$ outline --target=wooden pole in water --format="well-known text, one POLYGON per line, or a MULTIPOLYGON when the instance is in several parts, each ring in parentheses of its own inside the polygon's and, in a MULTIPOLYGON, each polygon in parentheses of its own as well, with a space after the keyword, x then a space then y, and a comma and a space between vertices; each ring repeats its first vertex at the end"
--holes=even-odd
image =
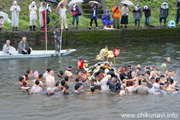
MULTIPOLYGON (((61 28, 61 38, 60 47, 60 51, 61 53, 62 41, 62 34, 63 30, 61 28)), ((61 25, 64 25, 63 24, 63 18, 62 21, 61 25)), ((61 26, 61 27, 62 27, 63 26, 61 26)), ((61 55, 61 54, 60 53, 60 55, 61 55)))
POLYGON ((47 50, 47 39, 48 41, 47 36, 47 23, 46 19, 47 21, 46 16, 47 18, 46 14, 46 10, 45 13, 45 21, 46 33, 46 52, 47 50))

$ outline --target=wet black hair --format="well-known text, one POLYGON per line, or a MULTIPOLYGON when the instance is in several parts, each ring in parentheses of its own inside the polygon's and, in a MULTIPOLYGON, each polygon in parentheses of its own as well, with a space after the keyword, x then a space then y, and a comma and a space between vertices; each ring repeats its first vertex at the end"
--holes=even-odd
POLYGON ((150 72, 148 71, 144 73, 146 73, 146 74, 150 75, 150 72))
POLYGON ((80 86, 79 84, 76 84, 74 87, 75 90, 78 90, 80 86))
POLYGON ((31 70, 32 69, 28 69, 27 72, 27 74, 29 74, 31 70))
POLYGON ((0 15, 0 19, 5 17, 1 16, 0 15))
POLYGON ((94 92, 96 88, 95 86, 92 86, 90 90, 92 91, 90 92, 94 92))
POLYGON ((169 86, 169 83, 167 82, 164 83, 168 86, 169 86))
POLYGON ((43 76, 43 74, 39 74, 39 78, 40 80, 43 76))
POLYGON ((68 81, 69 77, 68 79, 68 76, 65 76, 64 79, 66 81, 68 81))
POLYGON ((28 74, 24 74, 26 78, 27 76, 28 78, 28 74))
POLYGON ((149 66, 148 68, 147 66, 146 69, 150 70, 149 66))
POLYGON ((164 83, 160 83, 160 87, 166 85, 164 83))
POLYGON ((19 81, 21 82, 24 78, 25 77, 19 77, 19 81))
POLYGON ((155 78, 156 77, 151 77, 151 80, 154 80, 155 78))
POLYGON ((59 73, 61 75, 65 74, 63 72, 63 71, 60 70, 59 73))
POLYGON ((23 82, 23 86, 26 86, 27 84, 27 82, 23 82))
POLYGON ((172 85, 174 82, 174 80, 173 79, 169 79, 169 81, 172 85))
POLYGON ((56 82, 55 86, 57 86, 55 87, 59 86, 60 82, 56 82))
POLYGON ((131 69, 127 67, 126 66, 125 71, 129 71, 131 69))
POLYGON ((165 77, 164 75, 161 75, 160 78, 165 77))
POLYGON ((39 80, 36 80, 35 83, 37 85, 39 85, 40 81, 39 83, 39 80))
POLYGON ((62 87, 63 86, 65 85, 65 81, 63 79, 61 82, 62 87))
POLYGON ((64 85, 65 88, 68 89, 69 89, 69 86, 68 85, 64 85))
POLYGON ((79 79, 75 79, 75 82, 79 82, 79 79))
POLYGON ((160 78, 156 78, 156 82, 155 80, 156 83, 160 81, 160 78))
POLYGON ((132 86, 133 85, 133 81, 129 81, 129 85, 132 86))
POLYGON ((51 70, 51 68, 47 68, 46 71, 50 72, 51 70))

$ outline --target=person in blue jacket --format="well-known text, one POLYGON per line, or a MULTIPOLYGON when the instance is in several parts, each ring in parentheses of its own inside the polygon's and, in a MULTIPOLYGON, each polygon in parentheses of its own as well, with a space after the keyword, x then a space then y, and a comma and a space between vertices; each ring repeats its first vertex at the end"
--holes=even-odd
POLYGON ((91 14, 91 20, 89 29, 93 28, 92 27, 93 20, 94 20, 96 25, 96 30, 98 28, 97 19, 98 9, 96 4, 94 4, 94 5, 90 12, 91 14))
POLYGON ((103 16, 102 14, 102 21, 103 25, 109 28, 112 24, 113 22, 113 21, 109 19, 111 19, 111 15, 110 15, 108 10, 106 9, 104 12, 103 16))

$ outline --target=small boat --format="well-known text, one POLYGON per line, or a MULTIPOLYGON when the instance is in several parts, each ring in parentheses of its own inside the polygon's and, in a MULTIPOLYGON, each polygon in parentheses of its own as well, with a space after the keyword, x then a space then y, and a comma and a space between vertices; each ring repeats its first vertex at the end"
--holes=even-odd
POLYGON ((0 59, 25 59, 29 58, 27 59, 32 58, 42 58, 56 56, 65 56, 70 54, 76 51, 76 49, 68 49, 66 50, 61 50, 60 53, 55 53, 55 51, 53 50, 46 50, 48 51, 44 50, 35 50, 31 51, 31 54, 24 55, 22 54, 18 54, 18 53, 17 51, 10 55, 4 55, 2 50, 1 52, 0 50, 0 59))

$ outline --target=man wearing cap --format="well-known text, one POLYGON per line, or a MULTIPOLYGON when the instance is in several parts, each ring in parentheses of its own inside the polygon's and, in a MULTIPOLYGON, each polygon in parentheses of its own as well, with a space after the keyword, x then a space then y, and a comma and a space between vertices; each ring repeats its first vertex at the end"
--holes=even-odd
POLYGON ((100 85, 101 86, 101 90, 104 91, 109 90, 109 85, 107 85, 108 79, 109 78, 105 77, 103 73, 101 73, 98 75, 99 79, 97 81, 97 85, 100 85))
POLYGON ((21 41, 18 46, 19 52, 19 54, 30 54, 32 50, 31 46, 30 48, 27 42, 26 41, 26 37, 23 37, 21 41))
POLYGON ((3 54, 6 54, 4 55, 9 54, 10 54, 9 51, 10 47, 11 48, 10 44, 10 40, 7 40, 5 45, 4 43, 3 50, 3 54))
POLYGON ((56 26, 55 29, 54 34, 55 48, 55 53, 60 53, 60 49, 61 45, 60 47, 61 43, 61 38, 60 31, 58 26, 56 26))
POLYGON ((66 15, 67 9, 65 8, 63 3, 60 4, 60 8, 58 12, 58 13, 60 16, 61 26, 61 30, 65 29, 64 28, 63 23, 64 23, 66 31, 67 30, 68 30, 67 20, 66 15))

